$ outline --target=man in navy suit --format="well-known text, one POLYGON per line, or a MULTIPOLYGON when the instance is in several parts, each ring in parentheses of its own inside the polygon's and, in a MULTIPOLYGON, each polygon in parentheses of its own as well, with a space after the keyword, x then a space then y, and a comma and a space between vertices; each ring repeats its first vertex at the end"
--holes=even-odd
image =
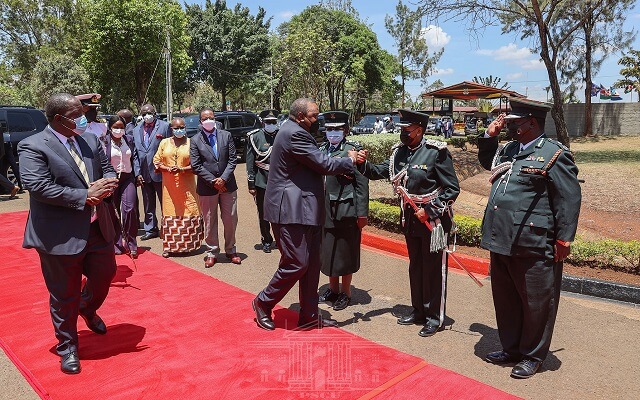
POLYGON ((50 96, 45 106, 45 113, 49 124, 45 130, 21 141, 18 146, 20 169, 25 187, 30 193, 30 211, 25 230, 23 247, 36 249, 40 257, 43 276, 50 295, 50 311, 58 344, 55 349, 61 357, 61 369, 64 373, 73 374, 79 373, 77 321, 79 314, 91 330, 100 334, 106 334, 106 326, 96 312, 107 296, 110 284, 116 270, 114 247, 115 232, 109 208, 113 206, 103 201, 118 185, 115 171, 109 162, 96 136, 90 133, 84 133, 87 125, 80 101, 70 94, 61 93, 50 96), (83 274, 87 277, 86 283, 80 292, 83 274))
POLYGON ((153 163, 153 158, 157 151, 161 140, 170 136, 168 123, 157 118, 155 107, 150 104, 145 104, 141 109, 141 114, 143 117, 143 122, 134 128, 134 148, 139 161, 139 167, 135 172, 137 183, 141 188, 143 201, 144 214, 144 226, 145 234, 141 236, 141 240, 146 240, 159 237, 158 221, 156 215, 156 196, 162 205, 162 174, 156 172, 153 163))
POLYGON ((302 98, 294 101, 290 107, 289 121, 282 126, 274 142, 270 160, 270 168, 264 203, 264 219, 271 222, 277 245, 281 253, 279 266, 269 284, 251 303, 256 315, 256 321, 259 327, 268 330, 276 329, 271 316, 272 310, 284 297, 298 281, 300 309, 298 327, 309 327, 313 325, 335 325, 336 321, 320 319, 318 312, 318 287, 321 262, 320 252, 322 237, 322 226, 325 220, 325 200, 323 176, 346 174, 353 176, 357 152, 349 151, 347 158, 332 157, 319 150, 313 135, 318 129, 318 106, 312 99, 302 98))
POLYGON ((224 229, 224 249, 227 258, 234 264, 241 264, 241 258, 237 255, 235 234, 238 220, 237 209, 237 186, 234 174, 237 160, 235 146, 231 133, 225 130, 218 129, 213 109, 205 108, 200 111, 200 131, 191 139, 190 150, 190 159, 193 171, 197 176, 197 193, 205 227, 205 242, 208 248, 205 258, 205 267, 210 268, 216 263, 216 256, 220 251, 218 233, 218 208, 220 208, 220 213, 224 229))

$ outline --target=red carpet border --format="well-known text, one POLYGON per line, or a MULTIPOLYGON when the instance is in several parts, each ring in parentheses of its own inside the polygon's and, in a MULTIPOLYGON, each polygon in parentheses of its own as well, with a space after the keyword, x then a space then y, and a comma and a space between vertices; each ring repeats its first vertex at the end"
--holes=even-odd
POLYGON ((256 328, 250 303, 254 295, 149 252, 141 253, 135 272, 127 256, 118 256, 118 270, 109 295, 100 313, 108 326, 108 334, 101 336, 89 331, 81 320, 78 324, 82 373, 74 376, 64 375, 59 371, 59 358, 54 351, 55 339, 48 309, 48 293, 44 285, 36 251, 21 249, 26 212, 1 214, 6 238, 0 245, 0 251, 4 258, 0 272, 0 345, 42 399, 289 399, 312 398, 350 399, 363 398, 396 399, 417 397, 436 399, 514 399, 511 395, 455 373, 429 364, 418 358, 375 343, 339 329, 299 331, 288 328, 295 326, 298 314, 286 309, 277 309, 274 314, 278 330, 270 332, 256 328))

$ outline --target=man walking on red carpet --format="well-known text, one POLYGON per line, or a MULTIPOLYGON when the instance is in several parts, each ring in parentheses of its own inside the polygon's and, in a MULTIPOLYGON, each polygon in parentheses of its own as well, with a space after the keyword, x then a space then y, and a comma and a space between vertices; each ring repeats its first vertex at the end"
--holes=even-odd
POLYGON ((322 235, 322 225, 325 219, 324 190, 323 175, 353 174, 357 151, 350 151, 347 158, 332 157, 319 150, 313 135, 319 128, 318 118, 319 112, 316 102, 306 98, 301 98, 294 101, 290 108, 289 121, 283 125, 275 139, 270 161, 270 168, 264 203, 264 219, 271 222, 277 245, 281 253, 279 266, 268 286, 253 300, 252 305, 256 315, 256 321, 259 327, 268 330, 275 330, 275 324, 271 316, 271 311, 284 297, 295 284, 299 282, 300 310, 298 326, 303 327, 318 323, 318 325, 335 325, 336 321, 320 319, 318 313, 318 287, 321 261, 320 254, 322 235))
POLYGON ((25 230, 23 248, 35 248, 39 254, 43 276, 50 295, 50 311, 58 344, 55 349, 61 357, 61 371, 68 374, 78 374, 81 370, 78 351, 77 319, 79 314, 91 330, 99 334, 105 334, 107 329, 105 324, 96 312, 107 296, 110 284, 116 270, 114 247, 115 232, 108 204, 103 201, 117 188, 118 179, 96 136, 90 133, 83 134, 87 126, 80 101, 70 94, 62 93, 51 95, 45 106, 45 113, 49 124, 45 130, 21 141, 18 146, 20 170, 24 186, 30 193, 30 211, 25 230), (87 277, 86 283, 80 292, 83 274, 87 277))

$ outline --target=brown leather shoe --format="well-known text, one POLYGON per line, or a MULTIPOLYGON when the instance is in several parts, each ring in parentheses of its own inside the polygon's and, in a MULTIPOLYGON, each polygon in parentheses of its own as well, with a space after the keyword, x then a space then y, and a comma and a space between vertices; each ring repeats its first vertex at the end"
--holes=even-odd
POLYGON ((205 256, 205 268, 209 268, 213 267, 216 261, 216 258, 211 256, 207 256, 206 258, 205 256))
POLYGON ((226 256, 232 263, 237 264, 241 264, 241 259, 236 252, 231 254, 225 254, 226 256))
POLYGON ((15 197, 17 197, 16 196, 20 189, 19 186, 14 186, 10 193, 10 197, 11 199, 15 197))

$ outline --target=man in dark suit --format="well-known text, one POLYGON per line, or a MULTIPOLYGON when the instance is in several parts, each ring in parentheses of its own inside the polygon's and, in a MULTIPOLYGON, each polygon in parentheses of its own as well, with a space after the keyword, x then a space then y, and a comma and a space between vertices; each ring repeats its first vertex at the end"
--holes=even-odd
POLYGON ((224 228, 225 254, 230 261, 235 264, 241 264, 241 260, 236 251, 236 244, 235 233, 238 221, 237 208, 237 186, 234 174, 237 160, 234 142, 230 132, 218 128, 213 109, 205 108, 200 111, 200 120, 201 130, 191 139, 190 150, 190 158, 193 171, 197 176, 197 193, 205 227, 205 242, 208 248, 205 258, 205 267, 210 268, 216 263, 216 256, 220 251, 218 233, 218 206, 224 228))
POLYGON ((264 204, 264 218, 271 223, 277 245, 281 253, 279 266, 269 284, 252 302, 258 326, 271 331, 276 328, 271 316, 271 311, 298 281, 300 288, 299 293, 300 310, 298 327, 308 327, 313 324, 324 325, 334 325, 336 321, 320 319, 318 311, 318 287, 321 261, 320 254, 322 235, 322 226, 325 221, 325 200, 323 175, 353 174, 357 152, 351 150, 346 158, 332 158, 325 152, 319 150, 313 135, 319 128, 318 118, 319 112, 317 104, 311 99, 302 98, 294 101, 290 108, 289 121, 282 126, 274 142, 270 160, 270 168, 264 204))
POLYGON ((568 148, 544 135, 545 118, 551 105, 527 99, 513 98, 509 101, 513 112, 509 115, 500 114, 489 126, 485 135, 478 139, 478 158, 483 167, 491 171, 491 192, 483 220, 481 247, 490 250, 492 291, 498 330, 502 350, 486 354, 486 361, 496 364, 516 364, 510 372, 513 378, 529 378, 537 372, 548 353, 558 308, 562 278, 563 260, 570 254, 570 244, 575 238, 581 201, 581 190, 577 176, 578 170, 568 148), (514 140, 502 146, 498 146, 498 134, 506 126, 514 140))
POLYGON ((153 158, 157 151, 161 140, 170 136, 168 123, 157 118, 155 107, 150 104, 146 104, 141 109, 141 114, 143 117, 143 122, 134 128, 134 150, 137 154, 139 162, 139 167, 135 172, 137 183, 141 188, 143 201, 144 217, 144 226, 145 234, 141 236, 141 240, 146 240, 159 237, 158 221, 156 215, 156 196, 162 205, 162 174, 156 172, 153 162, 153 158))
POLYGON ((89 133, 83 134, 87 124, 80 101, 70 94, 52 94, 45 106, 45 113, 49 124, 45 130, 21 141, 18 147, 20 167, 25 187, 30 193, 30 211, 25 230, 23 247, 36 249, 40 257, 43 276, 50 295, 50 310, 58 343, 56 349, 61 358, 61 370, 69 374, 75 374, 81 371, 78 353, 77 317, 82 316, 90 330, 100 334, 106 334, 106 326, 96 312, 107 296, 110 283, 116 271, 114 248, 115 233, 108 204, 103 201, 117 186, 118 180, 95 135, 89 133), (88 278, 80 293, 82 274, 88 278))

